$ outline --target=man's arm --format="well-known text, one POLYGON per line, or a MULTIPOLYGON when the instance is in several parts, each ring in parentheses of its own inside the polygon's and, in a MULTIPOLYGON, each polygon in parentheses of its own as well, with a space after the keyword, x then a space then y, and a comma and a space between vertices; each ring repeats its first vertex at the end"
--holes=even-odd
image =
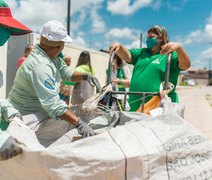
POLYGON ((12 121, 11 120, 11 117, 16 116, 18 116, 21 120, 21 116, 20 114, 13 106, 8 100, 1 98, 0 97, 0 102, 1 118, 8 122, 12 121))
POLYGON ((77 129, 78 133, 84 137, 87 137, 95 135, 95 134, 92 128, 91 128, 83 121, 78 117, 77 117, 69 110, 67 110, 64 114, 60 116, 60 118, 67 121, 68 122, 69 122, 74 125, 77 129))
POLYGON ((76 117, 70 110, 67 110, 65 113, 60 116, 60 118, 67 121, 68 122, 69 122, 75 126, 77 125, 78 121, 77 115, 76 117))
POLYGON ((101 89, 101 87, 99 82, 97 78, 91 75, 79 72, 73 72, 73 74, 70 68, 71 67, 68 67, 60 57, 55 57, 53 61, 57 68, 60 72, 61 77, 63 81, 65 81, 80 82, 85 80, 87 81, 92 85, 90 86, 96 87, 97 94, 101 89))
POLYGON ((78 72, 75 71, 72 75, 71 81, 72 80, 74 82, 78 82, 83 81, 85 80, 89 82, 91 86, 96 87, 96 91, 97 93, 101 91, 101 87, 99 82, 97 78, 89 74, 82 73, 78 72))
POLYGON ((83 73, 74 71, 71 77, 71 81, 74 82, 80 82, 84 80, 84 74, 83 73))

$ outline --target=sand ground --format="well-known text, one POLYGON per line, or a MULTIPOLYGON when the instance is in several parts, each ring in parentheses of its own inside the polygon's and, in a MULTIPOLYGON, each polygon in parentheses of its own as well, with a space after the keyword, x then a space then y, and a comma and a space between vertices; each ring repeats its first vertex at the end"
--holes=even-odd
POLYGON ((184 119, 195 127, 199 130, 211 140, 212 140, 212 86, 203 85, 200 85, 196 86, 181 86, 177 87, 177 91, 179 96, 180 103, 184 105, 185 105, 185 114, 184 119))

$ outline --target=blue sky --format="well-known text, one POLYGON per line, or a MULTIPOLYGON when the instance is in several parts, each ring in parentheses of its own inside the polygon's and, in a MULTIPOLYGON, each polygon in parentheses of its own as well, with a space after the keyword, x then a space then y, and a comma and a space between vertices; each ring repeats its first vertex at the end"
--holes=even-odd
MULTIPOLYGON (((105 49, 107 50, 110 44, 117 41, 130 48, 140 47, 140 33, 143 33, 143 40, 142 47, 146 46, 145 41, 146 32, 152 25, 163 25, 167 30, 171 41, 179 42, 185 48, 191 59, 193 68, 208 68, 210 59, 212 61, 212 0, 71 0, 71 35, 74 40, 74 44, 99 50, 100 49, 105 49)), ((43 24, 49 20, 56 19, 60 21, 66 26, 67 14, 67 0, 6 0, 12 10, 14 16, 26 25, 30 27, 34 32, 39 32, 43 24)))

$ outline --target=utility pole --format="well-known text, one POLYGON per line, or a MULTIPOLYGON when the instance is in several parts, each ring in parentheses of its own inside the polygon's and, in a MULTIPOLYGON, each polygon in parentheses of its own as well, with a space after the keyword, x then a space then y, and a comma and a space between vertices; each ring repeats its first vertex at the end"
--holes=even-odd
POLYGON ((209 59, 209 63, 208 76, 208 85, 212 85, 212 76, 211 63, 211 59, 209 59))
POLYGON ((140 48, 142 48, 142 38, 143 34, 141 32, 140 34, 140 48))
POLYGON ((69 36, 70 34, 70 20, 71 16, 70 18, 71 14, 71 0, 68 0, 68 2, 67 9, 68 7, 67 12, 67 30, 69 36))

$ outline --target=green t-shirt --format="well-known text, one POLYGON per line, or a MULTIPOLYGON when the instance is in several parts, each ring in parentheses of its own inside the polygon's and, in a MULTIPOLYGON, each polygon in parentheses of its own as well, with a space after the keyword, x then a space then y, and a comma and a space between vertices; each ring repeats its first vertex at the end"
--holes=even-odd
MULTIPOLYGON (((117 78, 121 79, 125 79, 125 77, 123 69, 120 67, 117 69, 117 78)), ((119 91, 126 91, 124 86, 123 83, 118 83, 118 87, 119 91)))
MULTIPOLYGON (((116 77, 119 79, 126 79, 123 68, 119 67, 118 66, 116 73, 116 77)), ((124 87, 123 83, 118 83, 118 91, 126 91, 125 87, 124 87)), ((108 68, 106 71, 107 77, 108 75, 108 68)))
MULTIPOLYGON (((145 48, 140 48, 138 49, 131 49, 129 50, 132 56, 132 60, 131 64, 135 65, 134 66, 132 78, 130 84, 130 91, 145 92, 159 92, 160 88, 160 84, 165 80, 165 76, 166 66, 167 55, 162 55, 158 53, 153 55, 145 48)), ((179 74, 180 73, 180 69, 178 66, 178 57, 176 52, 173 52, 172 55, 170 66, 170 73, 169 82, 170 82, 175 86, 174 88, 169 94, 173 102, 178 102, 178 97, 175 91, 179 74)), ((141 98, 143 97, 140 95, 130 95, 129 97, 130 111, 136 111, 139 107, 142 102, 141 98)), ((145 102, 149 101, 152 97, 146 97, 145 102)))

